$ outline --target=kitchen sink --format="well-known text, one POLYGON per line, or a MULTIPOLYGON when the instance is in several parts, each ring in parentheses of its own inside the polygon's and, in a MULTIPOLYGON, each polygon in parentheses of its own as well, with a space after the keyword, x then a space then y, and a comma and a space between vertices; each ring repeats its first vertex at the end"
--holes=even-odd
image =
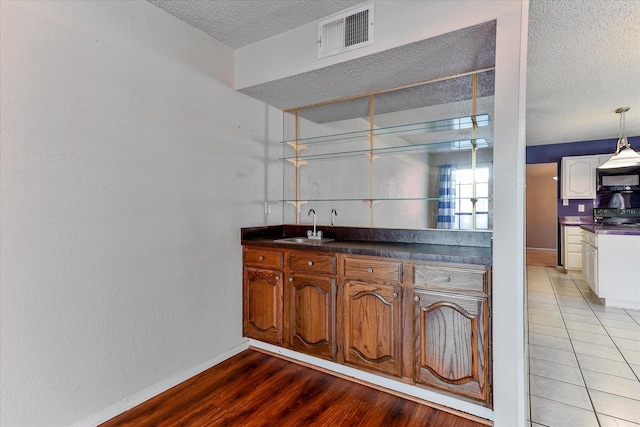
POLYGON ((287 243, 291 244, 312 245, 320 245, 327 242, 333 241, 335 239, 328 238, 316 239, 312 239, 305 237, 290 237, 286 238, 276 239, 275 238, 274 243, 287 243))

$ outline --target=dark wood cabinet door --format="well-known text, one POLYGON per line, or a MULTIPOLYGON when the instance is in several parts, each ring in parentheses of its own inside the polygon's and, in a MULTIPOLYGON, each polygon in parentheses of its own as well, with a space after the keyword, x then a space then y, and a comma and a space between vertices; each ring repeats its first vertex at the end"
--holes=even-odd
POLYGON ((477 400, 489 406, 489 386, 488 351, 488 300, 484 297, 466 296, 414 290, 415 312, 415 320, 416 382, 451 392, 457 395, 477 400))
POLYGON ((372 284, 354 281, 345 281, 343 309, 344 362, 355 367, 376 371, 395 376, 401 376, 401 352, 402 292, 400 286, 372 284))
POLYGON ((290 348, 315 356, 335 361, 336 355, 335 321, 336 293, 336 283, 334 278, 292 273, 286 282, 287 292, 285 303, 288 343, 290 348))
POLYGON ((276 344, 283 344, 283 272, 244 267, 243 330, 244 336, 276 344))

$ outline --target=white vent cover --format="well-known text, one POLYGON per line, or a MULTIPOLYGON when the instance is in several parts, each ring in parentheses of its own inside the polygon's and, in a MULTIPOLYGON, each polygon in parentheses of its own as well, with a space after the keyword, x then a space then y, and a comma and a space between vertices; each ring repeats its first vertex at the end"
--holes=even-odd
POLYGON ((318 27, 318 59, 374 44, 374 6, 372 2, 371 4, 359 7, 319 22, 318 27))

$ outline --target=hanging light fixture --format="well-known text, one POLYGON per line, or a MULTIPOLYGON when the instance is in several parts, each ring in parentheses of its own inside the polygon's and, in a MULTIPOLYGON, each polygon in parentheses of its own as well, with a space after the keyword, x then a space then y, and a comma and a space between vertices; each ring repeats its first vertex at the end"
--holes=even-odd
POLYGON ((625 134, 625 113, 631 109, 628 107, 621 107, 615 110, 616 113, 620 114, 620 132, 616 150, 613 156, 606 162, 602 165, 597 168, 599 169, 608 169, 621 168, 640 165, 640 155, 632 149, 625 134))

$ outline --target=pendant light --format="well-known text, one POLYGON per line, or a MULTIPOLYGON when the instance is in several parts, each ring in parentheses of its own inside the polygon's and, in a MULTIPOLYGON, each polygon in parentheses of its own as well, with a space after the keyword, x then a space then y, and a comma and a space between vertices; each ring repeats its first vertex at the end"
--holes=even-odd
POLYGON ((620 132, 616 150, 613 156, 606 162, 597 168, 600 169, 609 169, 622 168, 640 165, 640 154, 636 153, 631 147, 626 136, 624 135, 625 131, 625 113, 631 109, 628 107, 621 107, 615 110, 616 113, 620 114, 620 132))

